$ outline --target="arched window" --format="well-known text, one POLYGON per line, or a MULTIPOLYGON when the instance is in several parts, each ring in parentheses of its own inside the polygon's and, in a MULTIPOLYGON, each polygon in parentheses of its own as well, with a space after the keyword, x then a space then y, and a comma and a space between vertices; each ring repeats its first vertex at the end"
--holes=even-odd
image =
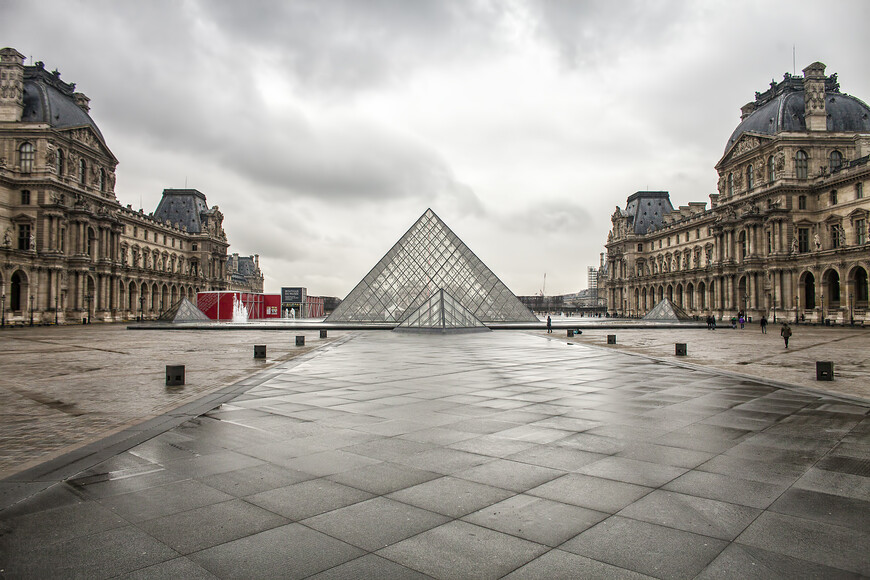
POLYGON ((82 186, 86 184, 86 171, 87 167, 84 159, 80 159, 79 164, 79 182, 82 186))
POLYGON ((56 168, 58 177, 62 177, 65 169, 65 158, 64 153, 62 149, 58 149, 57 154, 57 164, 56 168))
POLYGON ((21 173, 31 173, 33 169, 33 163, 35 155, 33 144, 27 142, 20 144, 19 151, 19 165, 21 173))
POLYGON ((10 282, 10 309, 13 311, 18 311, 22 310, 22 304, 25 302, 24 297, 24 292, 26 289, 26 280, 24 276, 20 271, 16 271, 12 276, 10 282))
POLYGON ((754 186, 754 170, 752 165, 748 165, 746 170, 747 190, 748 191, 752 190, 754 186))
POLYGON ((729 196, 733 195, 734 191, 734 178, 733 173, 729 173, 727 183, 727 192, 729 196))
POLYGON ((842 168, 843 159, 842 161, 842 155, 839 151, 835 150, 831 152, 829 159, 829 164, 831 172, 838 171, 842 168))
POLYGON ((768 183, 772 183, 775 181, 776 177, 775 164, 775 160, 773 156, 769 156, 767 164, 768 168, 768 183))
POLYGON ((795 158, 796 174, 796 179, 808 179, 808 159, 807 154, 803 150, 799 150, 796 154, 795 158))

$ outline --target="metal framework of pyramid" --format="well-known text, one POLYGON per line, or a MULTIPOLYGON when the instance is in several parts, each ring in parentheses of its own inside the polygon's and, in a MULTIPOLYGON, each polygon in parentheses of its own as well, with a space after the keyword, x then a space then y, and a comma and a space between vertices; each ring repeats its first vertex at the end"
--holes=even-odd
POLYGON ((431 209, 427 209, 423 214, 349 294, 325 321, 329 322, 384 323, 401 324, 443 289, 451 304, 460 306, 482 324, 512 322, 538 322, 538 320, 498 278, 450 229, 431 209))
POLYGON ((211 321, 206 314, 205 314, 195 305, 185 297, 181 299, 160 315, 159 320, 165 322, 188 322, 211 321))
POLYGON ((643 320, 666 321, 688 321, 693 319, 682 308, 676 305, 666 298, 664 298, 643 317, 643 320))
POLYGON ((419 330, 423 329, 439 331, 444 333, 456 330, 489 330, 484 324, 441 288, 437 293, 433 295, 399 325, 395 330, 419 330))

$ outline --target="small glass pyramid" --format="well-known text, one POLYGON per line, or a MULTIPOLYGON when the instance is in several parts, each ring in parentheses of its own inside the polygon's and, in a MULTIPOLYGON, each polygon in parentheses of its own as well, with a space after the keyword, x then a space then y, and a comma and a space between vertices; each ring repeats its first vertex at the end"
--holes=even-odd
POLYGON ((460 306, 476 320, 484 324, 508 322, 538 322, 538 320, 498 278, 446 225, 430 208, 424 213, 351 292, 328 318, 326 322, 387 323, 401 324, 443 289, 446 295, 445 301, 460 306))
POLYGON ((433 295, 399 325, 396 330, 407 330, 418 329, 439 330, 443 332, 459 329, 468 329, 489 330, 486 326, 441 288, 437 293, 433 295))
POLYGON ((664 298, 643 317, 643 320, 670 321, 688 321, 693 319, 683 309, 672 302, 668 299, 664 298))

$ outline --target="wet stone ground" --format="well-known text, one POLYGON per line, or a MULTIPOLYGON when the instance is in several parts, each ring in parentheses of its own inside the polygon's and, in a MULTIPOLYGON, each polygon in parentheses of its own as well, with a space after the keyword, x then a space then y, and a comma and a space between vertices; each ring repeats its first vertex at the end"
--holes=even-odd
MULTIPOLYGON (((0 512, 0 574, 6 577, 159 578, 427 578, 645 578, 844 578, 870 575, 870 406, 863 402, 665 363, 612 350, 518 332, 433 336, 368 331, 271 368, 250 382, 250 388, 221 406, 62 480, 0 512)), ((1 482, 0 488, 30 484, 31 471, 1 482)))

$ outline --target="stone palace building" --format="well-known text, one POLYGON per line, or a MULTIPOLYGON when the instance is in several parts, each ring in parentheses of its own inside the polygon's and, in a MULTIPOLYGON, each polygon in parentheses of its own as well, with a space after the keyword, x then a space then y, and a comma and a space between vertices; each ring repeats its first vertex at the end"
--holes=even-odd
POLYGON ((114 192, 117 161, 89 113, 89 98, 39 63, 24 67, 24 56, 11 47, 0 50, 0 256, 1 324, 80 322, 84 320, 118 321, 139 318, 155 318, 183 296, 193 300, 197 291, 233 289, 262 292, 263 277, 256 257, 239 259, 235 254, 228 269, 227 240, 222 224, 223 216, 217 206, 208 207, 205 195, 194 189, 166 189, 156 211, 148 214, 119 205, 114 192))
POLYGON ((628 197, 626 209, 616 208, 608 236, 606 263, 599 280, 599 295, 606 296, 609 313, 625 316, 642 316, 664 297, 701 318, 711 313, 727 319, 742 310, 749 316, 787 317, 791 320, 848 322, 867 320, 868 292, 870 200, 864 194, 870 175, 870 108, 861 100, 840 92, 837 75, 825 76, 825 64, 816 62, 803 69, 803 77, 787 74, 742 108, 741 121, 726 144, 724 155, 717 164, 718 193, 710 195, 710 208, 700 201, 673 209, 667 192, 640 191, 628 197))

